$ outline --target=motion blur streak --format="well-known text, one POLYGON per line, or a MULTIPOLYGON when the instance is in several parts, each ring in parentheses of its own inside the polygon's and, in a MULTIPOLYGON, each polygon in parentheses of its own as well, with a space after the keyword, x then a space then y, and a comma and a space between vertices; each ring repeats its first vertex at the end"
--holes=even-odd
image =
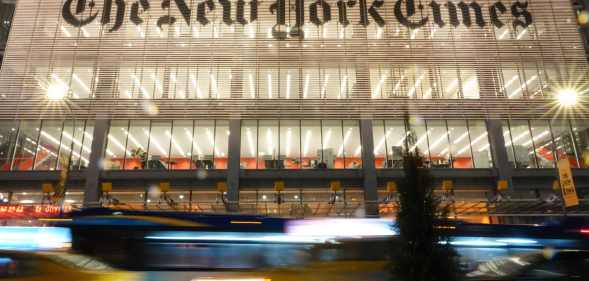
POLYGON ((315 244, 325 243, 326 239, 311 237, 300 237, 281 234, 258 234, 254 233, 252 234, 232 232, 218 233, 211 232, 179 231, 162 231, 152 233, 149 235, 145 236, 145 239, 154 240, 165 240, 188 241, 226 241, 275 243, 292 243, 315 244))
POLYGON ((227 279, 209 278, 201 278, 197 279, 194 279, 190 281, 271 281, 271 279, 261 278, 248 278, 242 279, 238 278, 232 279, 227 279))
POLYGON ((393 236, 397 234, 393 227, 393 223, 391 221, 384 219, 318 219, 314 220, 297 220, 289 222, 287 226, 287 231, 289 235, 302 237, 309 236, 314 237, 337 238, 353 238, 382 237, 393 236))
POLYGON ((69 229, 56 227, 0 227, 0 250, 22 250, 26 251, 41 250, 60 249, 69 248, 71 245, 72 237, 69 229))

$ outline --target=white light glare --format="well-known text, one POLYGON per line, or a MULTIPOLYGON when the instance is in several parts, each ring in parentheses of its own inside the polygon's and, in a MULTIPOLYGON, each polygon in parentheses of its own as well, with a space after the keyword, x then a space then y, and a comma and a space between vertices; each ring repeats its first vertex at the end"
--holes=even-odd
POLYGON ((576 91, 570 89, 566 89, 561 91, 558 93, 558 102, 562 105, 567 107, 576 105, 578 100, 578 95, 576 91))

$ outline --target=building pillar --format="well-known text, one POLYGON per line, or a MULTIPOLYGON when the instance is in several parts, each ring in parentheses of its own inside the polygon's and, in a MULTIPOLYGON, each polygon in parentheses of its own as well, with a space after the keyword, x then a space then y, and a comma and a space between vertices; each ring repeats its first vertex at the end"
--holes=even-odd
POLYGON ((514 187, 513 186, 512 181, 512 168, 509 164, 508 156, 503 135, 503 130, 501 120, 493 119, 495 120, 486 120, 488 133, 490 142, 491 154, 493 158, 493 162, 494 166, 497 176, 497 180, 507 180, 510 188, 514 187))
POLYGON ((365 209, 366 217, 379 217, 377 180, 374 156, 374 148, 373 131, 372 120, 368 119, 362 119, 360 122, 360 131, 362 147, 362 156, 363 178, 365 209))
POLYGON ((229 121, 230 134, 229 138, 228 159, 227 182, 228 189, 227 196, 227 211, 232 212, 239 212, 239 185, 240 163, 241 141, 241 120, 237 119, 233 119, 229 121))
POLYGON ((86 175, 83 206, 86 208, 91 207, 99 207, 99 202, 101 194, 100 187, 100 180, 101 164, 106 146, 106 142, 110 123, 108 119, 96 119, 94 127, 89 164, 86 171, 86 175))

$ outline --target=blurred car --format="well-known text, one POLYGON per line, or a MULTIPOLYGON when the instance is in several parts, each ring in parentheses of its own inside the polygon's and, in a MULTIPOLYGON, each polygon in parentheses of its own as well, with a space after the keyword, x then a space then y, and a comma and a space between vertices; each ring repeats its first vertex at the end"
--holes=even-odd
POLYGON ((493 260, 480 264, 476 270, 466 274, 467 280, 478 281, 513 280, 521 280, 532 281, 536 280, 559 281, 589 280, 589 251, 564 250, 560 251, 545 249, 545 250, 523 255, 516 255, 493 260))
POLYGON ((101 262, 86 256, 78 255, 67 253, 39 253, 7 251, 0 251, 0 280, 23 281, 45 281, 49 280, 72 281, 134 281, 143 279, 140 274, 120 271, 116 270, 101 262))

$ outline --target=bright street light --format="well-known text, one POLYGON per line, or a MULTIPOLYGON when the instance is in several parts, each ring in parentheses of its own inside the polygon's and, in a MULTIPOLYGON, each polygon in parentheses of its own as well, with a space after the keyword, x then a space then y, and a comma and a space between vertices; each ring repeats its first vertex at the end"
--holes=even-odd
POLYGON ((67 93, 67 89, 64 84, 58 83, 53 83, 47 88, 47 92, 46 94, 48 99, 55 101, 59 101, 64 99, 67 93))
POLYGON ((559 91, 557 96, 558 100, 559 103, 563 106, 568 107, 576 105, 578 101, 578 93, 575 91, 571 89, 566 89, 559 91))

